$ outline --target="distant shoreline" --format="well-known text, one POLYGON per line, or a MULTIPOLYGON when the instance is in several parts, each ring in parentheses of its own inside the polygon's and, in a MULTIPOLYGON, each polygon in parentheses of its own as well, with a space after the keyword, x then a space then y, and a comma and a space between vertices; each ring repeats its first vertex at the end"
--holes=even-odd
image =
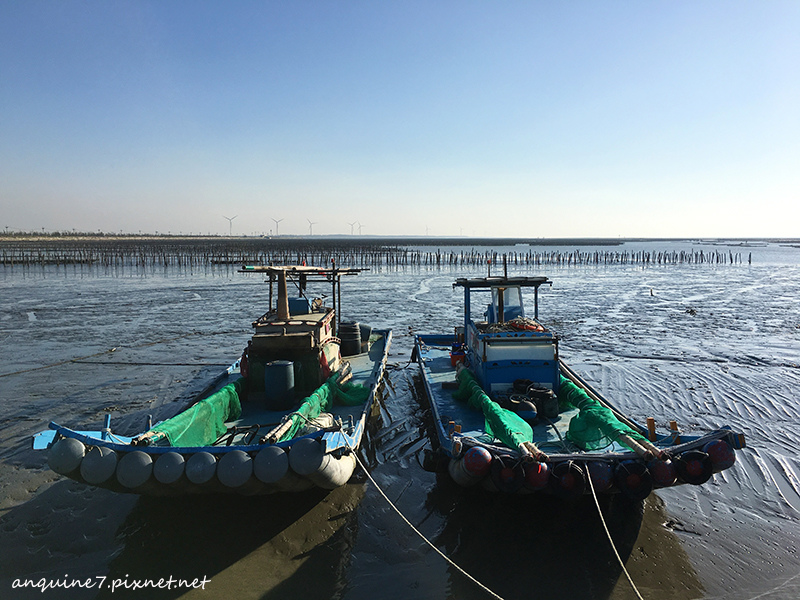
POLYGON ((0 235, 0 245, 9 245, 17 243, 32 244, 59 244, 86 243, 103 245, 115 243, 125 244, 149 243, 200 245, 205 244, 242 244, 246 245, 263 244, 267 246, 301 245, 306 246, 348 245, 359 246, 439 246, 446 247, 472 245, 473 246, 618 246, 628 243, 657 242, 685 242, 695 244, 746 247, 759 247, 770 243, 800 245, 800 238, 576 238, 523 238, 465 237, 385 236, 324 235, 304 236, 285 235, 277 236, 174 235, 130 234, 62 234, 9 233, 0 235))

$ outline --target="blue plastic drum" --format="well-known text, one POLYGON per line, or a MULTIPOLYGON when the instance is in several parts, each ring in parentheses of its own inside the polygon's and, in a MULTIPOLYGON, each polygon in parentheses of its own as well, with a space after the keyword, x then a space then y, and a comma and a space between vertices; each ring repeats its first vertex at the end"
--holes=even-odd
POLYGON ((265 402, 267 410, 287 410, 293 407, 295 402, 294 393, 294 363, 291 361, 279 360, 266 363, 264 367, 265 395, 265 402))

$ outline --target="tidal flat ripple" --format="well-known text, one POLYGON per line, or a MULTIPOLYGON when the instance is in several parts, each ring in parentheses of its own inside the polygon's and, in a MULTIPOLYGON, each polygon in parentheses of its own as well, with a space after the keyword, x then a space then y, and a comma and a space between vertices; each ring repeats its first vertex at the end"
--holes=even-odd
MULTIPOLYGON (((480 599, 487 595, 447 564, 406 527, 362 473, 338 491, 299 497, 157 499, 115 494, 66 481, 48 470, 44 455, 30 450, 30 436, 54 421, 78 427, 98 427, 109 412, 115 429, 123 433, 140 430, 148 413, 159 419, 172 415, 242 350, 250 333, 250 323, 266 306, 266 288, 255 276, 238 274, 231 265, 202 269, 114 269, 53 266, 0 271, 0 511, 0 598, 144 598, 143 592, 12 589, 13 580, 70 577, 209 577, 208 588, 162 597, 480 599)), ((746 433, 748 444, 734 468, 716 476, 709 485, 661 490, 642 506, 605 506, 611 530, 633 580, 645 598, 797 599, 800 595, 800 435, 800 249, 773 245, 753 249, 753 264, 648 266, 632 265, 513 267, 510 272, 549 276, 554 286, 542 290, 540 317, 562 336, 561 357, 637 420, 653 416, 661 427, 674 418, 684 432, 727 424, 746 433)), ((419 467, 420 452, 427 447, 426 410, 410 358, 413 334, 449 331, 459 318, 461 295, 450 286, 456 277, 484 274, 484 267, 421 266, 373 269, 344 282, 344 317, 394 329, 389 386, 381 412, 362 455, 376 481, 408 519, 441 550, 503 598, 634 599, 611 551, 592 504, 566 507, 549 499, 506 500, 454 488, 419 467)), ((636 248, 691 251, 689 242, 641 242, 636 248)))

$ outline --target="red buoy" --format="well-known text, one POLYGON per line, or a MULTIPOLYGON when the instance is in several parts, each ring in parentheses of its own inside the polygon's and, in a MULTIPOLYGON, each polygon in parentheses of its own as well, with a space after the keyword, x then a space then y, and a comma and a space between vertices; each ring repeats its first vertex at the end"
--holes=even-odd
POLYGON ((489 471, 492 460, 492 455, 485 447, 476 446, 469 449, 465 454, 463 458, 464 469, 471 475, 477 477, 484 477, 489 471))
POLYGON ((551 469, 550 486, 554 494, 563 498, 575 498, 583 495, 586 488, 586 483, 585 474, 578 464, 572 461, 565 461, 557 465, 551 469))
POLYGON ((499 491, 506 493, 514 493, 521 489, 525 483, 525 474, 521 462, 514 457, 506 456, 497 456, 492 462, 490 468, 490 474, 491 480, 499 491))
POLYGON ((586 465, 591 482, 596 493, 602 493, 609 489, 613 483, 613 471, 611 463, 603 461, 592 461, 586 465))
POLYGON ((653 477, 653 481, 656 487, 668 487, 674 485, 677 480, 677 472, 674 464, 671 460, 663 461, 655 459, 648 463, 648 469, 653 477))
POLYGON ((533 491, 540 490, 546 487, 548 483, 550 474, 548 466, 546 463, 538 462, 532 462, 534 463, 522 465, 525 473, 525 487, 533 491))
POLYGON ((647 467, 643 462, 636 460, 626 460, 619 463, 616 468, 614 478, 617 486, 623 494, 635 500, 643 500, 651 493, 654 487, 653 478, 647 467))
POLYGON ((718 472, 732 467, 736 460, 735 453, 730 444, 724 440, 721 439, 710 442, 704 446, 703 451, 708 454, 711 460, 713 472, 718 472))
POLYGON ((678 476, 684 482, 695 485, 700 485, 708 481, 711 477, 713 473, 713 467, 711 458, 704 452, 697 450, 690 450, 682 454, 676 459, 675 464, 678 476))

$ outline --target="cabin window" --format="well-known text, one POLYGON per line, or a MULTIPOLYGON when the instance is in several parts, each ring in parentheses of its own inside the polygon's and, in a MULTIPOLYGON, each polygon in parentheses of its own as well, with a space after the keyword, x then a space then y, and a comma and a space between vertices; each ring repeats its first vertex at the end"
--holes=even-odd
POLYGON ((503 321, 507 321, 516 317, 524 316, 524 311, 522 303, 522 296, 520 287, 510 287, 506 288, 492 288, 492 302, 489 307, 486 319, 490 322, 499 322, 499 302, 501 289, 503 291, 504 318, 503 321))

